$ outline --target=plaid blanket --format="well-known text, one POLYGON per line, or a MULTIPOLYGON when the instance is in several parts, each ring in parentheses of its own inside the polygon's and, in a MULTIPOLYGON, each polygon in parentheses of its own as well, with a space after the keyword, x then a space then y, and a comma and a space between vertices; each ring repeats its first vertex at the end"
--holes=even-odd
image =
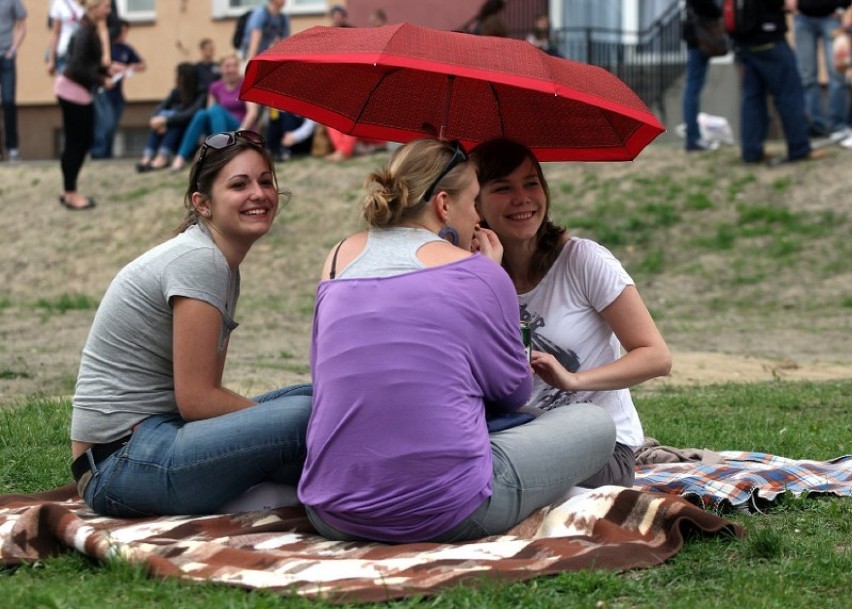
POLYGON ((503 536, 456 544, 417 543, 396 545, 332 542, 315 535, 301 507, 200 517, 167 517, 132 520, 97 517, 80 501, 72 484, 38 495, 0 495, 0 564, 12 565, 39 560, 70 548, 102 561, 118 557, 146 566, 151 575, 222 583, 241 587, 266 589, 341 602, 369 602, 436 593, 445 588, 478 579, 525 580, 540 575, 582 569, 627 569, 657 565, 679 552, 688 533, 742 536, 743 529, 678 497, 607 486, 570 499, 549 509, 542 509, 503 536))
POLYGON ((722 463, 691 462, 638 465, 634 489, 680 495, 699 505, 722 511, 729 509, 748 511, 758 511, 776 501, 780 495, 789 492, 797 496, 803 493, 816 494, 833 494, 839 496, 852 496, 852 454, 828 461, 794 460, 779 456, 756 452, 721 451, 722 463))

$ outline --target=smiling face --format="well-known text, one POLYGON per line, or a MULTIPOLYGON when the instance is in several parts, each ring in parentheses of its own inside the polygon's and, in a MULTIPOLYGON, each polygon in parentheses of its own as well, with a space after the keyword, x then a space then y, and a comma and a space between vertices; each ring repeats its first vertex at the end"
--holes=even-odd
POLYGON ((221 74, 224 81, 230 84, 238 82, 241 78, 241 74, 239 60, 235 55, 228 55, 221 60, 220 65, 221 74))
POLYGON ((539 229, 547 216, 548 208, 547 194, 538 172, 532 160, 525 158, 522 163, 506 176, 493 179, 482 184, 477 205, 480 214, 489 227, 496 232, 501 241, 505 244, 511 242, 522 243, 534 240, 539 229))
POLYGON ((210 199, 205 199, 200 193, 196 193, 194 203, 200 214, 204 218, 212 233, 232 243, 251 244, 269 231, 277 211, 279 196, 272 171, 263 155, 256 150, 246 149, 223 166, 213 182, 210 199))

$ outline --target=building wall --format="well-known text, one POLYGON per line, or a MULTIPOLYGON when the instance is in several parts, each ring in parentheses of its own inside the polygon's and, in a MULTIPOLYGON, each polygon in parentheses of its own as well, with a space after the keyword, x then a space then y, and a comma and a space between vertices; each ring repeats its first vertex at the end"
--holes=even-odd
MULTIPOLYGON (((175 66, 182 61, 196 61, 198 57, 198 42, 205 37, 213 38, 219 56, 233 51, 230 41, 236 18, 214 18, 213 13, 213 0, 161 0, 156 3, 157 14, 155 21, 131 23, 128 41, 147 62, 147 70, 126 80, 124 89, 128 104, 121 124, 131 132, 144 127, 152 109, 173 87, 175 66)), ((28 12, 26 37, 17 59, 17 100, 19 108, 19 131, 21 135, 21 154, 24 159, 38 159, 57 158, 59 154, 57 143, 61 136, 61 115, 53 91, 53 79, 45 69, 44 54, 50 36, 46 23, 50 0, 31 0, 26 3, 28 12)), ((327 24, 327 16, 323 13, 291 15, 291 28, 294 33, 319 24, 327 24)))

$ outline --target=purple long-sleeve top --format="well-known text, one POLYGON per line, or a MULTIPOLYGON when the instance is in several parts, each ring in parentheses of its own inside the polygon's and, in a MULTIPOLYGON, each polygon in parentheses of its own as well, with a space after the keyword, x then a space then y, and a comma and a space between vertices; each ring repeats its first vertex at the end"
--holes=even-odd
POLYGON ((523 406, 531 392, 531 373, 519 333, 519 311, 513 287, 504 270, 487 258, 476 255, 458 262, 386 278, 335 279, 318 285, 311 351, 314 404, 308 431, 308 453, 298 497, 332 526, 359 537, 394 542, 427 540, 447 531, 471 514, 491 494, 492 460, 484 407, 509 411, 523 406))

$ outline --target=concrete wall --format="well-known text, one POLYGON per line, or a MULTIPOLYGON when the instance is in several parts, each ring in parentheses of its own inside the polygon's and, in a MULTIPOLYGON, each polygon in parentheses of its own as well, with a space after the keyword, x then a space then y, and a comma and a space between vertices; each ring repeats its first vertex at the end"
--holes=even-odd
MULTIPOLYGON (((739 116, 740 84, 740 76, 732 55, 712 59, 709 67, 706 84, 702 92, 700 108, 702 112, 725 117, 731 125, 735 138, 738 138, 740 121, 739 116)), ((666 128, 670 134, 674 134, 677 126, 683 122, 682 99, 685 77, 681 77, 674 86, 670 89, 665 98, 666 110, 666 128)))

